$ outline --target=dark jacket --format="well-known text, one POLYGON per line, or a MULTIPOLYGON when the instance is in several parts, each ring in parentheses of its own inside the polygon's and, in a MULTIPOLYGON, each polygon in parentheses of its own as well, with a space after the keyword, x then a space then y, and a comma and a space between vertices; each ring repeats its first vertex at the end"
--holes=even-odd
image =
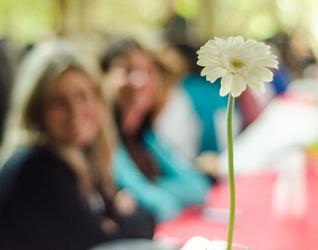
POLYGON ((5 163, 0 172, 0 250, 7 250, 35 250, 39 249, 70 250, 83 250, 100 243, 122 238, 152 238, 154 231, 154 221, 148 212, 140 208, 133 215, 124 217, 120 216, 113 211, 110 201, 104 200, 106 207, 104 214, 116 221, 120 228, 116 233, 107 234, 100 228, 100 215, 91 212, 86 203, 79 195, 76 178, 74 174, 66 163, 49 150, 43 147, 34 147, 19 151, 15 154, 5 163))

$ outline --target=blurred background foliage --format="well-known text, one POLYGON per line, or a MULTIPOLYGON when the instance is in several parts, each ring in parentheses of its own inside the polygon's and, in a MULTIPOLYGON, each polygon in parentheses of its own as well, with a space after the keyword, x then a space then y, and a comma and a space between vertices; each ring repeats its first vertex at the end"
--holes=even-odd
POLYGON ((312 0, 0 0, 0 144, 1 142, 1 122, 4 117, 11 86, 15 75, 15 71, 21 60, 36 45, 54 40, 76 42, 82 52, 91 52, 99 57, 106 50, 111 38, 130 36, 134 38, 146 48, 162 48, 170 42, 175 43, 186 43, 195 47, 203 45, 206 41, 215 37, 227 37, 231 35, 242 35, 246 39, 251 38, 269 43, 277 55, 284 74, 284 67, 291 72, 291 79, 312 75, 318 76, 317 58, 318 50, 318 0, 312 0))
POLYGON ((281 31, 291 34, 297 33, 305 40, 316 54, 318 37, 318 1, 314 0, 0 0, 0 36, 22 46, 55 36, 80 36, 87 35, 92 38, 109 34, 123 34, 137 37, 147 43, 155 45, 161 42, 163 30, 168 29, 173 20, 175 27, 170 27, 172 34, 180 33, 179 38, 194 44, 201 44, 215 36, 224 37, 231 35, 242 35, 246 38, 251 38, 259 40, 266 40, 281 31))

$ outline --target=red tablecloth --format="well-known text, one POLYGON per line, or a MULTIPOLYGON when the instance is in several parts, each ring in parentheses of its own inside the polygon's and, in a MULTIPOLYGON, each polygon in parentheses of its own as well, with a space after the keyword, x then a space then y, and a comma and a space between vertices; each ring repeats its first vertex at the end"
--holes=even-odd
MULTIPOLYGON (((236 221, 233 241, 249 246, 253 250, 318 250, 318 172, 309 167, 307 175, 308 203, 306 213, 302 219, 286 218, 279 218, 273 215, 271 208, 272 202, 272 190, 273 184, 276 178, 275 174, 271 173, 243 176, 236 178, 236 208, 238 215, 236 221)), ((227 181, 224 181, 211 189, 204 207, 192 207, 183 211, 179 217, 170 221, 159 224, 156 229, 156 234, 158 238, 165 238, 170 237, 181 245, 187 240, 193 236, 198 235, 212 239, 216 238, 226 240, 227 236, 227 219, 220 221, 209 219, 203 216, 203 209, 208 207, 228 209, 229 205, 229 189, 227 181)))

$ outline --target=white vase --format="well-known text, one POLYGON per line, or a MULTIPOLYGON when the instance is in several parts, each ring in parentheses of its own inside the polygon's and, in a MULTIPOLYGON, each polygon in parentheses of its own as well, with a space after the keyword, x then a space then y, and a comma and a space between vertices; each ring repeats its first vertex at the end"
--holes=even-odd
MULTIPOLYGON (((227 242, 220 240, 210 240, 204 237, 200 236, 194 236, 187 241, 181 249, 182 250, 226 250, 227 246, 227 242)), ((247 247, 247 246, 236 243, 232 243, 232 247, 231 250, 251 250, 251 248, 247 247)))

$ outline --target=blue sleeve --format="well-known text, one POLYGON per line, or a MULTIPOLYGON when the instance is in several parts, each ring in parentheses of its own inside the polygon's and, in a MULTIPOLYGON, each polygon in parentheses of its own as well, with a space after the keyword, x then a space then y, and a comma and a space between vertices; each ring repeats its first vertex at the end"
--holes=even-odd
POLYGON ((156 137, 152 132, 148 132, 147 137, 148 145, 153 153, 156 157, 159 162, 163 175, 156 180, 156 184, 161 188, 171 193, 176 197, 183 207, 190 205, 200 204, 204 203, 206 195, 208 191, 211 186, 210 180, 192 164, 177 154, 170 148, 167 145, 160 141, 156 137))
POLYGON ((208 178, 196 169, 193 165, 179 157, 157 140, 153 133, 147 133, 145 136, 146 145, 152 153, 160 168, 162 176, 158 177, 155 181, 151 181, 145 177, 132 160, 125 147, 122 145, 118 148, 114 156, 113 163, 114 172, 116 181, 120 188, 126 188, 132 193, 140 204, 150 210, 157 221, 162 221, 170 219, 174 217, 186 206, 204 203, 207 192, 210 187, 210 182, 208 178))
POLYGON ((116 181, 119 187, 127 189, 133 195, 134 195, 139 204, 147 209, 152 213, 154 217, 157 222, 166 220, 171 218, 177 215, 182 208, 182 204, 168 191, 163 189, 152 182, 145 177, 138 168, 133 161, 124 147, 120 146, 115 153, 113 159, 113 169, 116 181))

